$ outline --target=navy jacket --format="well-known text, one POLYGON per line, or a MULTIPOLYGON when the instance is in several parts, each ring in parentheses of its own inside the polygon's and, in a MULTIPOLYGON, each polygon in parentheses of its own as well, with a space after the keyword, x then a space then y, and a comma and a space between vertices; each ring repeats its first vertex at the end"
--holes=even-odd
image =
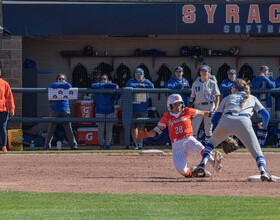
MULTIPOLYGON (((275 111, 280 111, 280 93, 273 93, 272 95, 275 99, 275 111)), ((275 86, 276 88, 280 88, 280 75, 279 77, 275 79, 275 86)))
MULTIPOLYGON (((101 114, 109 114, 114 112, 114 106, 115 102, 119 99, 120 95, 121 94, 103 93, 96 93, 95 96, 95 112, 101 114)), ((99 82, 97 83, 93 83, 91 86, 92 90, 93 89, 110 88, 115 89, 117 85, 118 84, 112 83, 107 83, 99 82)))
MULTIPOLYGON (((266 84, 266 88, 269 89, 275 88, 275 83, 272 77, 270 76, 257 76, 252 79, 251 86, 252 89, 261 89, 262 87, 262 83, 265 82, 266 84)), ((272 100, 271 95, 270 93, 266 93, 266 107, 272 107, 272 100)), ((264 101, 265 100, 260 100, 260 94, 255 94, 255 95, 260 101, 264 101)))
MULTIPOLYGON (((135 79, 137 78, 132 78, 126 83, 126 87, 141 88, 154 88, 154 87, 153 83, 148 80, 149 79, 144 78, 139 82, 135 79), (145 84, 145 86, 141 86, 140 84, 145 84)), ((149 106, 148 99, 148 94, 146 97, 146 102, 137 103, 133 103, 133 112, 146 112, 149 106)))
MULTIPOLYGON (((176 78, 178 77, 174 76, 172 77, 171 77, 165 85, 165 88, 174 89, 183 89, 182 84, 183 83, 187 84, 187 87, 190 87, 188 80, 183 77, 181 81, 176 78)), ((188 106, 188 100, 187 95, 182 94, 182 96, 185 106, 188 106)))
POLYGON ((229 95, 231 91, 232 86, 235 81, 231 81, 228 77, 227 79, 223 80, 221 84, 220 85, 220 90, 222 93, 227 92, 229 92, 229 94, 223 94, 223 98, 229 95))

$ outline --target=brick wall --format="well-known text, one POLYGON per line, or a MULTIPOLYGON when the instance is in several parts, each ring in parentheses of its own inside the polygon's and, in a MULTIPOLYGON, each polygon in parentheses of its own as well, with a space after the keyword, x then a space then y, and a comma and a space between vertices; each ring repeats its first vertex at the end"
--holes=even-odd
MULTIPOLYGON (((11 37, 2 37, 0 40, 0 66, 2 67, 2 71, 3 77, 6 81, 8 81, 12 89, 13 88, 21 88, 22 86, 22 38, 23 37, 19 36, 11 37)), ((17 117, 21 117, 22 113, 22 94, 20 93, 14 93, 14 97, 16 106, 15 115, 17 117)), ((12 128, 20 128, 22 124, 10 124, 11 129, 12 128)))

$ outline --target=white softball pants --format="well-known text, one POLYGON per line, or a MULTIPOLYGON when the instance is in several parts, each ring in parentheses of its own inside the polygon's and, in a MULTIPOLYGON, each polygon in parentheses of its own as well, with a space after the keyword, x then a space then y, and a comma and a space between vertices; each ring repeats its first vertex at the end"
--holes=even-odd
MULTIPOLYGON (((190 137, 179 140, 172 143, 173 162, 177 171, 182 175, 185 175, 187 171, 188 167, 188 163, 187 158, 190 155, 201 155, 202 151, 204 147, 197 139, 192 136, 190 136, 190 137)), ((209 163, 213 164, 213 157, 211 156, 209 160, 209 163)))

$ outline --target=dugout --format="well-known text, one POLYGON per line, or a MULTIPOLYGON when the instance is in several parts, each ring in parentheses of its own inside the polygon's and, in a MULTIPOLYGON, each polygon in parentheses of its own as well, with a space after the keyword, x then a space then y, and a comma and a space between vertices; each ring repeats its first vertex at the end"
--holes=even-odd
MULTIPOLYGON (((164 64, 173 72, 174 68, 179 65, 185 64, 191 69, 191 78, 195 80, 198 66, 204 62, 211 66, 213 74, 217 75, 219 68, 225 63, 238 71, 247 62, 252 68, 254 74, 258 74, 260 66, 265 65, 270 67, 270 74, 275 78, 279 76, 280 16, 280 4, 272 1, 218 1, 214 4, 210 1, 87 1, 14 1, 4 0, 2 4, 2 26, 7 30, 1 40, 2 46, 0 59, 2 67, 7 74, 6 79, 10 82, 12 87, 47 88, 59 72, 66 73, 69 82, 72 83, 72 75, 75 67, 79 62, 85 66, 89 74, 92 74, 101 63, 109 64, 114 69, 110 74, 114 76, 118 67, 122 64, 126 65, 132 73, 142 62, 146 66, 153 81, 157 81, 159 68, 164 64), (36 68, 23 68, 22 64, 27 58, 36 62, 36 68), (196 46, 200 47, 202 58, 192 56, 191 49, 196 46), (85 46, 91 46, 93 51, 92 55, 83 54, 85 46), (184 45, 190 48, 190 54, 181 55, 181 49, 184 45), (150 51, 150 54, 138 54, 139 51, 150 51)), ((16 93, 17 116, 25 116, 42 117, 47 116, 50 108, 46 95, 41 93, 25 98, 16 93), (25 111, 32 106, 32 111, 25 111)), ((166 95, 151 94, 152 102, 160 114, 166 110, 166 95)), ((73 117, 75 107, 73 102, 72 107, 73 117)), ((271 117, 275 117, 274 112, 271 117)))

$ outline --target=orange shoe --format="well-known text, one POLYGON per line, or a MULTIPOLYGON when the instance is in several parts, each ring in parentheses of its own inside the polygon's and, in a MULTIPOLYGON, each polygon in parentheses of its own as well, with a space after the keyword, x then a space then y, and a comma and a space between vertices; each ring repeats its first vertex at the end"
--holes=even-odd
POLYGON ((8 151, 6 146, 4 146, 3 148, 2 146, 2 151, 3 153, 7 153, 8 151))
POLYGON ((188 168, 187 169, 187 170, 185 174, 183 175, 187 178, 191 178, 192 176, 192 170, 188 168))

